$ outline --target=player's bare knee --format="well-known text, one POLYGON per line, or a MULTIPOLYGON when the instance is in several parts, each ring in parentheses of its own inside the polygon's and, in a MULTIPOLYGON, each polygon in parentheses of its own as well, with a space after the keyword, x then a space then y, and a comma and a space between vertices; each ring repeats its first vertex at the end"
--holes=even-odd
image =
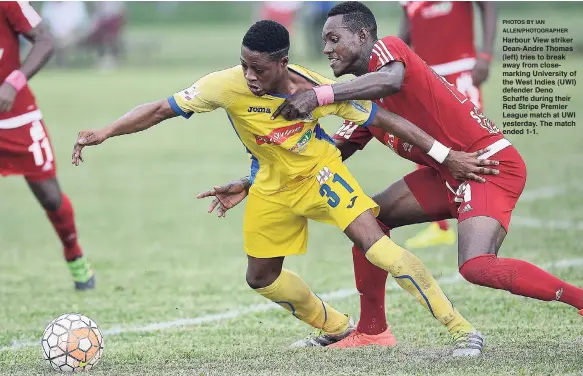
POLYGON ((376 219, 371 210, 367 210, 350 223, 344 231, 351 241, 359 248, 365 251, 365 252, 381 238, 385 235, 379 226, 376 219))
POLYGON ((41 205, 46 211, 57 211, 60 207, 62 203, 62 195, 58 184, 55 180, 51 179, 51 180, 35 182, 28 182, 30 187, 38 201, 41 205))
POLYGON ((460 268, 469 261, 477 257, 485 255, 496 255, 505 237, 506 233, 505 229, 495 219, 485 216, 479 216, 466 219, 458 224, 458 267, 460 268))
POLYGON ((247 284, 253 289, 263 288, 272 284, 280 275, 283 262, 283 258, 260 259, 249 256, 246 277, 247 284))
POLYGON ((279 276, 279 274, 271 271, 267 272, 252 270, 247 269, 246 280, 249 287, 253 289, 257 289, 267 287, 273 283, 279 276))

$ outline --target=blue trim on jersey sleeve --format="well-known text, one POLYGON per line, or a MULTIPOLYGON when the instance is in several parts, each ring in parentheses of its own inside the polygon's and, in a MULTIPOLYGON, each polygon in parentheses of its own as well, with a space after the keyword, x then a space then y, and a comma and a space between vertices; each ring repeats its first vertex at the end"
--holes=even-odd
POLYGON ((177 103, 174 97, 170 96, 169 98, 168 96, 168 101, 172 109, 176 114, 188 119, 192 116, 192 113, 188 113, 182 110, 177 103))
POLYGON ((378 110, 378 106, 377 104, 373 102, 371 110, 370 115, 366 122, 362 124, 362 127, 368 127, 372 122, 375 117, 378 110))
POLYGON ((229 114, 227 112, 227 116, 232 127, 242 143, 243 143, 248 154, 251 155, 251 159, 252 161, 250 169, 249 182, 250 180, 251 185, 253 184, 257 174, 260 168, 260 165, 258 160, 244 144, 234 125, 233 121, 229 114))
POLYGON ((315 136, 316 139, 323 140, 327 141, 333 145, 335 145, 335 143, 334 139, 329 136, 321 126, 318 122, 314 128, 315 136))

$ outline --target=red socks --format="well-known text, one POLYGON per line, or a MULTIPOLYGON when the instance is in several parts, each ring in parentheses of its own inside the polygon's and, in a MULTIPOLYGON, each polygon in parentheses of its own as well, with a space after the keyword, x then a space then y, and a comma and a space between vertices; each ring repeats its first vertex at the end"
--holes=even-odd
POLYGON ((544 301, 560 301, 581 310, 583 306, 583 289, 568 284, 536 266, 525 261, 507 258, 500 258, 490 254, 476 257, 465 262, 460 269, 460 274, 469 282, 482 286, 509 291, 513 294, 532 298, 544 301))
POLYGON ((71 261, 82 256, 82 251, 77 241, 77 236, 75 224, 73 207, 67 195, 63 193, 61 197, 62 200, 61 205, 57 211, 46 211, 47 215, 62 243, 64 248, 64 256, 67 261, 71 261))
MULTIPOLYGON (((379 334, 385 331, 388 327, 385 311, 385 290, 388 272, 372 264, 366 257, 363 251, 355 246, 352 249, 356 287, 360 295, 360 319, 357 327, 357 331, 363 333, 373 335, 379 334)), ((383 230, 388 234, 389 230, 379 222, 383 230)))

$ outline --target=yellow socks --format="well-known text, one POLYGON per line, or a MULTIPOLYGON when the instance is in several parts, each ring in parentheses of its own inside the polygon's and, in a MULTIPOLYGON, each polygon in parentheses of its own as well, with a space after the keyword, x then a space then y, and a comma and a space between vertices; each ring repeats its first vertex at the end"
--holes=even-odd
POLYGON ((307 284, 296 274, 286 269, 282 269, 280 276, 270 285, 266 287, 255 289, 256 292, 278 304, 290 312, 297 318, 318 329, 322 329, 325 333, 334 334, 338 334, 343 332, 349 327, 349 321, 348 317, 333 308, 319 298, 312 292, 307 284))
POLYGON ((389 272, 395 279, 399 285, 411 294, 425 307, 431 312, 433 316, 446 326, 450 332, 465 331, 472 331, 473 327, 454 307, 423 263, 418 258, 408 251, 399 246, 386 236, 380 239, 366 252, 366 256, 369 261, 379 267, 389 272))

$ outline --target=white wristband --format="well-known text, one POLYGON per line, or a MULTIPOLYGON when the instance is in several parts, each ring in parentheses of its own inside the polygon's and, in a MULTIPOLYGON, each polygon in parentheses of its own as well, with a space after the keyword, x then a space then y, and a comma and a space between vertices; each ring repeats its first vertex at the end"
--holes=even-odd
POLYGON ((428 152, 427 154, 437 161, 437 162, 442 163, 447 157, 450 151, 450 148, 448 148, 436 140, 435 140, 431 148, 428 152))

